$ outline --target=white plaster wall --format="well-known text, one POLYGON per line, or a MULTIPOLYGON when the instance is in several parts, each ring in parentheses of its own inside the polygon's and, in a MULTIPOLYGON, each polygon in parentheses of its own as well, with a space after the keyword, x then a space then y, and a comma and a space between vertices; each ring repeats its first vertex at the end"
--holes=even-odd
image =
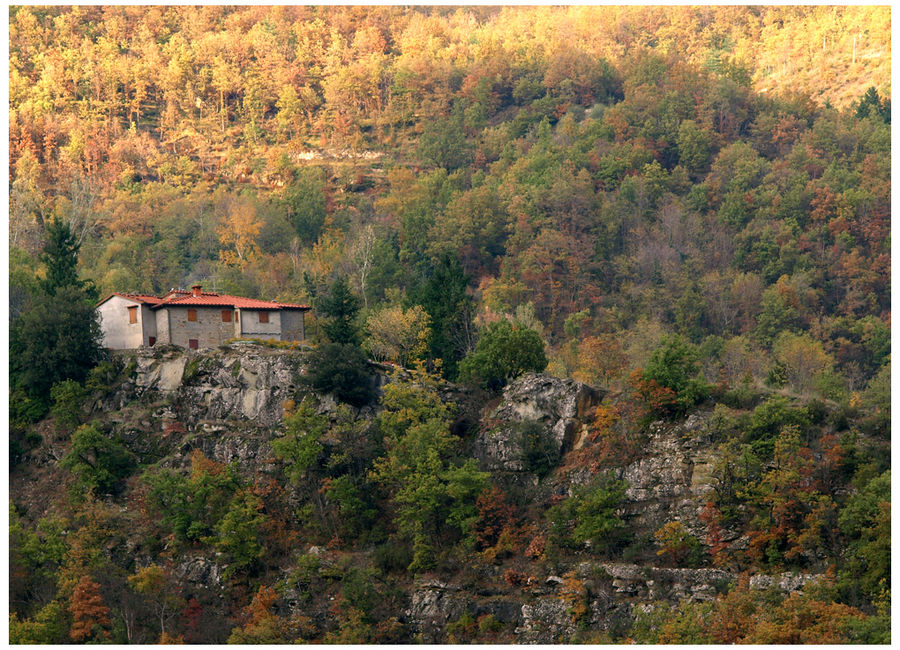
POLYGON ((113 296, 97 308, 100 318, 102 334, 102 345, 108 349, 130 349, 140 347, 145 340, 144 334, 142 330, 142 310, 138 309, 137 323, 129 323, 128 306, 141 306, 139 302, 118 296, 113 296))
POLYGON ((268 311, 269 317, 269 323, 259 323, 259 310, 240 309, 240 316, 241 336, 246 338, 277 339, 281 340, 282 324, 281 318, 282 314, 280 311, 268 311))
POLYGON ((156 314, 148 305, 142 303, 138 316, 142 331, 142 340, 141 345, 150 346, 150 337, 154 337, 158 340, 156 314))

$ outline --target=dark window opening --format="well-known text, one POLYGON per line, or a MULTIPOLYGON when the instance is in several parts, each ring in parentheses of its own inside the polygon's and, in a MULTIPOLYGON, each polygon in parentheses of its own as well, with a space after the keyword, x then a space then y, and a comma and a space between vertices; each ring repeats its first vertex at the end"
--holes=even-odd
POLYGON ((188 321, 193 322, 197 321, 197 310, 195 309, 188 309, 188 321))
POLYGON ((259 323, 268 323, 269 321, 269 313, 266 311, 260 311, 259 314, 259 323))
POLYGON ((198 349, 199 345, 199 343, 198 339, 189 339, 188 344, 189 342, 189 348, 192 349, 198 349))
POLYGON ((149 347, 150 346, 154 346, 156 342, 156 337, 152 336, 150 336, 148 340, 149 347))
POLYGON ((128 306, 129 320, 129 324, 133 324, 137 323, 137 306, 128 306))

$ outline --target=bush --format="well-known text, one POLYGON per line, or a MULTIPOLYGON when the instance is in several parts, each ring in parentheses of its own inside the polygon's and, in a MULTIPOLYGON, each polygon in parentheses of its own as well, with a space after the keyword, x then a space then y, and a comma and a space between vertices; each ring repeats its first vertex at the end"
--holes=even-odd
POLYGON ((702 556, 702 548, 698 539, 692 535, 680 521, 672 521, 659 528, 654 534, 659 549, 656 555, 667 558, 674 566, 696 566, 700 564, 702 556))
MULTIPOLYGON (((63 287, 53 295, 43 296, 36 300, 32 308, 10 324, 10 389, 20 389, 36 404, 43 403, 42 415, 47 410, 52 385, 69 379, 79 382, 84 380, 88 372, 104 355, 99 343, 101 334, 98 317, 93 305, 79 288, 63 287)), ((18 409, 20 415, 36 413, 40 408, 18 409)))
POLYGON ((57 424, 69 431, 81 423, 83 415, 83 408, 87 397, 87 393, 84 387, 76 381, 70 379, 53 385, 50 392, 52 402, 51 413, 56 420, 57 424))
POLYGON ((325 394, 331 394, 340 401, 357 406, 361 406, 371 402, 375 395, 372 379, 365 356, 358 346, 351 344, 329 343, 319 347, 309 355, 308 372, 303 381, 314 391, 325 394))
POLYGON ((407 542, 401 539, 393 539, 385 543, 380 545, 375 548, 373 556, 373 561, 375 566, 384 573, 401 572, 405 572, 408 566, 412 563, 413 557, 411 548, 407 542))
POLYGON ((85 382, 85 387, 88 392, 100 392, 105 395, 111 391, 113 383, 116 379, 120 370, 114 362, 106 361, 99 364, 88 372, 85 382))
POLYGON ((601 478, 597 484, 577 489, 573 496, 548 510, 547 517, 550 521, 552 539, 558 545, 573 548, 577 548, 589 543, 594 552, 607 553, 619 545, 624 527, 624 523, 617 513, 623 501, 627 483, 607 474, 601 478))
POLYGON ((725 392, 720 399, 722 403, 731 408, 744 410, 753 408, 757 406, 763 398, 763 394, 755 389, 747 382, 739 385, 732 389, 725 392))
POLYGON ((149 489, 146 498, 147 509, 167 532, 171 532, 178 543, 207 543, 214 540, 215 529, 232 507, 231 500, 241 493, 244 485, 233 465, 225 466, 207 459, 198 449, 191 456, 191 472, 189 476, 167 469, 146 473, 142 479, 149 489))
POLYGON ((460 376, 463 381, 476 383, 486 388, 495 389, 502 388, 509 380, 514 379, 529 371, 540 372, 546 368, 548 361, 544 351, 544 343, 538 333, 521 325, 502 320, 489 325, 483 330, 474 351, 460 363, 460 376))
POLYGON ((809 414, 807 409, 796 409, 791 407, 788 399, 783 396, 773 396, 761 405, 755 408, 745 429, 743 439, 745 443, 749 443, 754 451, 765 461, 773 456, 775 439, 784 427, 788 425, 795 425, 803 428, 809 425, 809 414))
POLYGON ((560 448, 541 424, 533 422, 527 422, 519 425, 519 429, 521 437, 524 456, 524 465, 525 471, 531 472, 542 478, 548 475, 558 464, 560 460, 560 448))
POLYGON ((104 434, 92 423, 80 427, 75 431, 69 451, 59 465, 75 474, 81 484, 91 491, 107 494, 116 492, 122 479, 129 475, 136 464, 134 457, 119 441, 110 438, 104 434))
POLYGON ((650 408, 651 415, 662 417, 681 417, 692 407, 707 397, 709 393, 709 386, 699 378, 698 352, 696 347, 676 335, 663 337, 660 347, 655 350, 636 383, 636 388, 650 408))

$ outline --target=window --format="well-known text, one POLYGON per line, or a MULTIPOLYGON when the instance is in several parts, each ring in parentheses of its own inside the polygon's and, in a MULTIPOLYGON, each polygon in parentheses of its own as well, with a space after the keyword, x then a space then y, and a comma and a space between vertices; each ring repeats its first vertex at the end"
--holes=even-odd
POLYGON ((232 314, 231 310, 222 310, 222 322, 232 322, 232 314))
POLYGON ((151 347, 155 345, 156 341, 156 337, 152 336, 150 336, 148 340, 148 343, 151 347))
POLYGON ((195 309, 188 309, 188 321, 193 322, 197 321, 197 310, 195 309))
POLYGON ((198 339, 189 339, 189 348, 192 349, 198 349, 199 345, 199 343, 198 339))
POLYGON ((129 306, 128 309, 129 319, 129 323, 132 324, 137 323, 137 306, 129 306))
POLYGON ((268 323, 269 321, 269 313, 266 311, 260 311, 259 314, 259 323, 268 323))

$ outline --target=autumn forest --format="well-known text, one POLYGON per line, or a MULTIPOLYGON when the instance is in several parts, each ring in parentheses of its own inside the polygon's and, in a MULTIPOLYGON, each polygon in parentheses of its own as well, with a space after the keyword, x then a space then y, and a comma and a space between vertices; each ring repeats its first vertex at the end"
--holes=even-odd
POLYGON ((521 642, 528 624, 475 608, 451 613, 432 638, 411 616, 423 576, 453 577, 473 593, 491 570, 506 599, 528 592, 532 575, 560 575, 559 596, 570 633, 531 640, 621 643, 884 643, 890 640, 890 410, 891 28, 889 7, 124 7, 10 7, 9 13, 10 480, 28 482, 48 471, 65 485, 46 504, 10 497, 10 637, 13 642, 521 642), (34 324, 116 291, 158 295, 194 283, 216 292, 313 305, 307 324, 311 390, 338 399, 329 418, 297 395, 271 448, 280 468, 278 488, 194 450, 182 474, 120 436, 100 397, 128 367, 91 346, 83 358, 50 358, 34 324), (591 446, 559 456, 525 445, 535 488, 500 479, 466 456, 475 435, 443 399, 452 384, 483 407, 529 370, 588 384, 606 395, 591 413, 591 446), (640 532, 621 512, 631 493, 620 469, 639 461, 658 422, 675 428, 699 416, 716 460, 696 528, 677 520, 640 532), (741 577, 710 600, 672 600, 597 624, 595 583, 576 572, 576 562, 599 559, 673 568, 718 569, 741 577), (202 552, 228 558, 223 599, 190 597, 171 569, 183 555, 202 552), (822 575, 812 586, 786 594, 748 588, 752 575, 789 573, 822 575), (370 364, 407 371, 376 396, 354 379, 370 364), (331 601, 331 617, 299 616, 284 599, 299 589, 308 610, 331 601), (312 544, 343 556, 339 571, 311 553, 290 560, 290 550, 312 544), (148 565, 127 560, 120 529, 133 527, 148 565))

